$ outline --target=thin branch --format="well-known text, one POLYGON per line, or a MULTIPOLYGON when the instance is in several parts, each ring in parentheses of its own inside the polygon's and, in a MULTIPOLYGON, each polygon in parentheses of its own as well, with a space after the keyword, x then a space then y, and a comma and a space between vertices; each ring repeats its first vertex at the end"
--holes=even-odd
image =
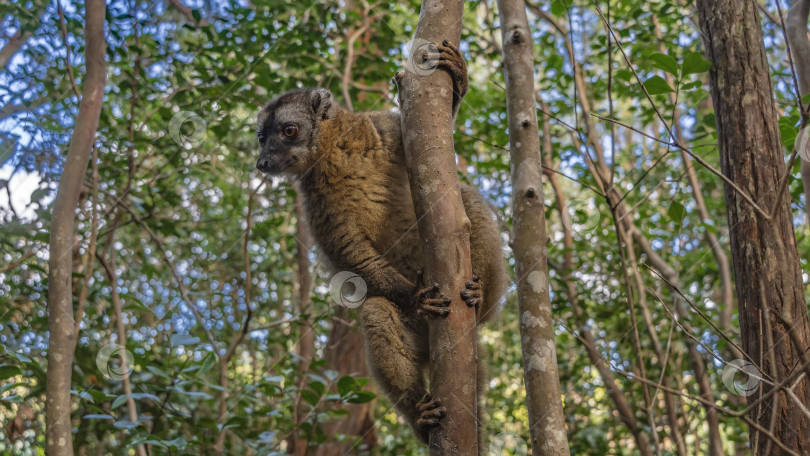
POLYGON ((751 362, 755 364, 754 360, 744 351, 730 338, 725 335, 723 331, 716 326, 692 301, 692 300, 685 296, 678 286, 672 282, 666 277, 647 264, 641 262, 641 265, 649 270, 654 274, 679 295, 684 301, 688 303, 691 308, 705 321, 711 326, 713 330, 742 354, 751 362))
POLYGON ((26 42, 28 38, 32 35, 31 32, 25 32, 22 36, 18 30, 14 35, 8 38, 8 42, 0 50, 0 71, 5 70, 12 57, 26 42))
POLYGON ((145 230, 153 242, 161 252, 180 291, 182 300, 192 313, 206 336, 216 356, 221 360, 222 356, 217 349, 217 345, 216 340, 210 330, 206 325, 203 317, 189 296, 188 288, 183 280, 180 276, 163 242, 145 222, 126 204, 120 200, 115 203, 128 212, 135 222, 145 230))
POLYGON ((91 233, 88 242, 88 252, 84 261, 84 275, 85 275, 78 299, 74 329, 74 343, 78 343, 79 335, 89 288, 89 282, 93 274, 98 235, 98 207, 100 203, 98 197, 98 186, 99 182, 98 163, 98 148, 94 145, 91 158, 92 176, 91 233))
POLYGON ((770 220, 771 216, 758 206, 748 194, 722 173, 714 168, 707 162, 688 148, 680 144, 677 140, 670 142, 656 138, 641 131, 629 125, 616 120, 591 113, 591 115, 601 120, 614 123, 631 130, 648 138, 667 146, 675 147, 685 152, 696 161, 711 172, 719 177, 742 197, 745 201, 749 203, 762 218, 766 220, 770 220))
POLYGON ((37 253, 32 250, 25 253, 19 258, 0 268, 0 274, 5 274, 21 265, 27 260, 35 255, 37 253))
POLYGON ((208 24, 208 19, 202 18, 198 23, 194 16, 192 9, 183 3, 182 0, 169 0, 169 3, 177 10, 191 23, 198 27, 204 26, 208 24))
POLYGON ((80 99, 80 95, 75 80, 70 58, 71 54, 71 48, 68 39, 64 13, 63 9, 62 9, 60 0, 56 0, 57 8, 60 21, 60 28, 65 48, 66 55, 65 58, 66 68, 73 92, 79 101, 80 99))
POLYGON ((673 134, 669 126, 658 109, 647 89, 641 80, 635 68, 630 61, 621 43, 616 36, 612 27, 605 17, 597 1, 593 0, 594 5, 600 18, 608 29, 610 35, 616 43, 628 67, 633 74, 638 84, 641 88, 652 107, 661 121, 664 127, 667 131, 671 139, 677 142, 677 140, 673 134))
MULTIPOLYGON (((100 255, 96 256, 105 271, 111 287, 111 299, 113 306, 115 320, 117 340, 119 346, 126 347, 126 332, 123 320, 122 306, 118 290, 118 281, 114 266, 109 263, 114 262, 115 256, 114 248, 110 253, 110 262, 108 262, 100 255)), ((138 423, 138 415, 134 400, 132 396, 132 390, 131 381, 128 375, 124 375, 121 379, 123 392, 127 396, 126 401, 128 414, 128 418, 131 423, 138 423)), ((118 352, 121 372, 126 373, 130 372, 131 368, 128 364, 128 361, 125 350, 117 350, 118 352)), ((145 446, 139 443, 136 447, 136 454, 139 456, 146 456, 145 446)))

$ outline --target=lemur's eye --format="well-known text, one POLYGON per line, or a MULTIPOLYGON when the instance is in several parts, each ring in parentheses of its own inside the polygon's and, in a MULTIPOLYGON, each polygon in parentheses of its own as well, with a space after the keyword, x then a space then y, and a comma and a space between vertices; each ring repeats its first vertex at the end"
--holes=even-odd
POLYGON ((260 146, 262 146, 264 142, 264 138, 265 140, 263 133, 258 133, 257 136, 258 142, 260 146))
POLYGON ((298 130, 297 126, 293 124, 285 124, 282 129, 283 133, 286 137, 293 137, 297 134, 298 130))

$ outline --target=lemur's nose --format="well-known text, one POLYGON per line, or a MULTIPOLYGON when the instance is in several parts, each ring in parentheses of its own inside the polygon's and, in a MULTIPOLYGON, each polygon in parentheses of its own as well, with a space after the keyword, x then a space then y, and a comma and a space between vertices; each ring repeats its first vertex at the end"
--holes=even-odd
POLYGON ((264 157, 260 157, 257 162, 256 168, 263 172, 268 172, 270 169, 270 162, 269 158, 264 157))

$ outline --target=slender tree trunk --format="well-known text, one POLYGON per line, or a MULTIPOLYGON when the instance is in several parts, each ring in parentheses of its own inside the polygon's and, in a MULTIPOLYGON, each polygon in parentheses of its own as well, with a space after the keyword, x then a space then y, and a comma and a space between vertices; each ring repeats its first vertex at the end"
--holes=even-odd
MULTIPOLYGON (((810 93, 810 38, 808 38, 808 15, 810 15, 810 0, 792 0, 786 23, 786 30, 797 75, 800 92, 803 97, 810 93)), ((801 162, 801 173, 805 198, 805 223, 810 225, 810 156, 804 155, 801 162)))
MULTIPOLYGON (((125 326, 123 320, 123 308, 117 288, 117 274, 115 270, 115 249, 110 252, 110 259, 109 262, 100 257, 100 262, 106 273, 111 287, 111 299, 113 306, 117 339, 118 345, 125 348, 127 339, 125 326)), ((118 350, 121 373, 125 373, 121 379, 123 393, 128 396, 126 400, 127 410, 127 415, 130 422, 134 423, 138 423, 138 416, 135 401, 131 396, 132 392, 132 385, 128 374, 133 366, 128 366, 128 360, 124 350, 118 350)), ((136 454, 139 456, 146 456, 146 451, 144 445, 140 444, 136 446, 136 454)))
MULTIPOLYGON (((299 365, 298 369, 302 374, 301 378, 298 384, 299 391, 305 387, 307 377, 303 373, 309 372, 309 367, 314 355, 314 334, 312 330, 311 301, 311 292, 313 284, 308 254, 312 244, 302 204, 302 199, 300 195, 296 198, 296 239, 297 261, 297 279, 295 285, 299 300, 299 314, 303 323, 296 349, 299 365)), ((299 437, 299 431, 295 430, 290 436, 287 452, 298 456, 304 456, 307 452, 307 442, 299 437)), ((299 395, 296 400, 295 413, 295 424, 300 428, 302 418, 306 415, 306 404, 299 395)))
MULTIPOLYGON (((779 196, 786 170, 756 2, 733 0, 696 0, 707 55, 713 66, 710 72, 711 91, 714 104, 722 172, 770 215, 764 218, 729 185, 725 184, 726 202, 743 349, 757 364, 758 368, 775 383, 798 374, 793 368, 800 362, 810 342, 810 331, 801 270, 793 229, 789 194, 779 196)), ((803 411, 810 407, 810 380, 806 378, 793 382, 792 393, 780 391, 753 409, 750 416, 785 446, 800 455, 810 454, 810 420, 803 411)), ((790 453, 780 448, 765 434, 751 428, 750 435, 751 447, 756 455, 781 455, 790 453)), ((755 401, 771 387, 763 381, 759 393, 748 396, 749 401, 755 401)))
MULTIPOLYGON (((324 442, 315 447, 308 447, 308 443, 301 434, 290 438, 292 448, 287 452, 301 456, 323 456, 356 454, 367 452, 375 446, 377 438, 372 412, 376 404, 376 400, 367 403, 346 405, 345 408, 349 413, 341 418, 322 424, 328 436, 347 435, 347 443, 337 442, 324 442), (352 440, 350 436, 356 436, 358 440, 352 440)), ((350 375, 364 377, 370 376, 364 354, 365 350, 362 334, 348 322, 353 320, 345 307, 338 307, 333 321, 325 354, 327 368, 338 372, 339 376, 350 375)), ((314 339, 311 294, 313 279, 307 254, 312 244, 300 198, 296 202, 297 220, 296 239, 298 254, 298 270, 297 283, 301 315, 306 315, 297 349, 297 354, 301 360, 300 370, 304 373, 309 372, 311 362, 314 357, 314 339)), ((296 408, 296 423, 300 425, 307 412, 307 405, 299 396, 296 408)), ((298 389, 305 387, 307 377, 303 376, 298 389)))
MULTIPOLYGON (((572 225, 563 191, 557 177, 554 172, 548 172, 548 179, 554 193, 563 233, 563 252, 562 265, 558 271, 562 277, 565 284, 565 291, 574 312, 573 321, 577 324, 586 353, 599 374, 616 409, 619 419, 625 424, 635 440, 641 456, 651 456, 652 454, 648 436, 638 424, 634 411, 624 393, 616 381, 614 374, 606 364, 604 359, 599 351, 584 312, 580 304, 580 300, 572 274, 574 270, 573 254, 574 250, 574 242, 571 230, 572 225)), ((552 158, 551 130, 547 119, 543 124, 543 160, 548 171, 554 169, 552 158)), ((543 111, 549 112, 548 106, 542 99, 538 99, 543 111)))
MULTIPOLYGON (((376 404, 376 400, 363 404, 351 404, 344 407, 349 413, 340 419, 324 424, 325 431, 329 436, 346 435, 348 443, 330 442, 319 444, 317 448, 310 448, 306 456, 321 456, 365 454, 375 446, 377 437, 372 412, 376 404), (358 437, 354 441, 351 437, 358 437)), ((329 344, 326 351, 326 362, 329 369, 337 370, 339 376, 350 375, 362 377, 369 377, 370 375, 364 354, 365 350, 363 338, 357 327, 346 322, 353 321, 349 314, 349 310, 342 306, 337 308, 332 329, 329 336, 329 344)))
POLYGON ((514 250, 516 265, 518 304, 523 362, 532 451, 535 456, 571 454, 568 445, 558 372, 553 318, 548 286, 547 247, 548 239, 546 230, 540 144, 534 96, 534 63, 532 53, 533 42, 527 20, 524 0, 498 0, 498 6, 500 15, 503 46, 504 75, 506 84, 513 190, 514 250))
POLYGON ((466 281, 472 277, 469 246, 469 223, 462 205, 454 158, 451 108, 453 92, 450 75, 443 71, 416 71, 416 64, 427 49, 426 43, 440 43, 446 39, 458 44, 460 36, 463 7, 463 0, 423 0, 410 59, 400 83, 400 99, 404 148, 408 165, 419 231, 422 238, 426 281, 439 283, 443 295, 451 299, 451 311, 447 319, 431 321, 429 325, 431 380, 431 394, 441 400, 448 415, 430 433, 430 455, 474 455, 478 453, 476 373, 477 367, 475 311, 464 303, 460 295, 466 281))
POLYGON ((75 211, 84 176, 94 140, 101 110, 106 76, 104 24, 106 6, 103 0, 87 0, 85 36, 86 46, 86 73, 81 101, 52 213, 52 222, 50 236, 48 310, 49 318, 48 363, 46 382, 46 453, 51 456, 73 456, 70 397, 72 364, 74 352, 74 324, 71 275, 71 245, 74 233, 75 211))
MULTIPOLYGON (((718 268, 720 283, 720 323, 723 330, 727 331, 732 327, 731 322, 734 302, 733 295, 733 283, 729 261, 725 251, 717 236, 712 231, 707 229, 704 234, 704 240, 711 250, 718 268)), ((681 158, 692 192, 698 215, 703 223, 711 220, 703 195, 698 177, 691 158, 685 151, 681 151, 681 158)), ((684 144, 684 140, 680 125, 681 115, 679 109, 674 109, 672 127, 678 141, 684 144)), ((658 39, 663 40, 657 16, 653 15, 652 20, 655 30, 655 34, 658 39)), ((664 72, 665 81, 672 87, 675 86, 674 79, 671 74, 664 72)), ((673 92, 667 96, 674 106, 677 102, 677 97, 673 92)), ((658 51, 666 55, 666 49, 662 40, 658 51)))

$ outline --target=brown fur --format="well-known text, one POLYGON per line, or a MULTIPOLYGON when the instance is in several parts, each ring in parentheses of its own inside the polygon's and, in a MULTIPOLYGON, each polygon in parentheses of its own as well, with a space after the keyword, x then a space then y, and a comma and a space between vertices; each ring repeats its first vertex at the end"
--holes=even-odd
MULTIPOLYGON (((417 316, 412 302, 421 261, 421 244, 407 174, 399 127, 399 116, 395 113, 352 113, 339 109, 332 118, 321 123, 318 144, 318 158, 301 181, 305 205, 316 241, 337 270, 349 270, 361 276, 367 283, 369 297, 359 309, 372 374, 399 411, 414 428, 421 440, 427 441, 428 430, 416 425, 419 414, 415 406, 426 392, 424 376, 429 362, 427 323, 417 316)), ((471 252, 473 273, 480 278, 483 288, 483 299, 477 313, 479 322, 490 321, 508 284, 501 249, 501 241, 492 211, 475 188, 463 185, 461 189, 466 212, 471 222, 471 252)))
MULTIPOLYGON (((336 271, 346 270, 358 274, 366 283, 368 297, 359 309, 369 365, 373 375, 399 412, 406 418, 422 441, 427 443, 429 428, 422 419, 427 415, 416 406, 426 393, 425 374, 429 360, 427 322, 418 315, 416 297, 422 252, 403 148, 399 113, 390 112, 351 113, 335 105, 329 92, 319 89, 287 93, 271 101, 259 114, 258 129, 262 151, 257 166, 265 172, 285 174, 299 179, 309 224, 316 242, 336 271), (284 127, 292 124, 300 128, 296 137, 283 137, 284 127)), ((479 323, 492 319, 508 282, 501 249, 501 240, 492 210, 474 187, 461 185, 461 194, 466 213, 471 222, 471 249, 472 271, 480 280, 482 294, 477 305, 477 319, 479 323)), ((466 92, 466 67, 455 62, 451 75, 464 78, 462 92, 466 92)), ((479 391, 483 391, 485 375, 479 368, 479 391)), ((454 100, 454 113, 460 100, 454 100)), ((441 46, 443 52, 453 47, 441 46)))

